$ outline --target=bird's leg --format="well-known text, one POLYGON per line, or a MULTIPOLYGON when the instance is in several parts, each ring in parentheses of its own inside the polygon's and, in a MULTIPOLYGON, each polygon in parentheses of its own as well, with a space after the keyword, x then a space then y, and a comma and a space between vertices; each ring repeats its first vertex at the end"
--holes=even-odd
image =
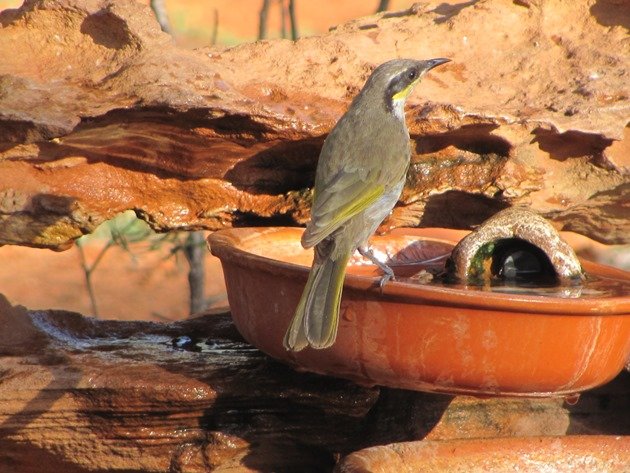
POLYGON ((379 284, 380 289, 382 290, 385 284, 390 280, 394 280, 395 278, 394 271, 387 265, 376 258, 371 248, 366 245, 364 246, 359 246, 358 249, 359 253, 364 257, 369 259, 372 263, 379 267, 384 274, 381 278, 379 284))

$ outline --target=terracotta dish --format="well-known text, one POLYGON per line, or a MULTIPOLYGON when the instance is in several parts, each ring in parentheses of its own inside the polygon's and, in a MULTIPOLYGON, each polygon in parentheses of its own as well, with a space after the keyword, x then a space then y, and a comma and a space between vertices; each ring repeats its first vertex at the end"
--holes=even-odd
MULTIPOLYGON (((408 278, 426 267, 416 261, 447 255, 455 242, 420 237, 418 231, 400 232, 371 240, 376 253, 387 257, 398 278, 378 290, 378 270, 359 258, 352 258, 346 278, 341 308, 341 319, 336 343, 327 350, 306 349, 296 353, 285 351, 282 340, 308 275, 312 254, 300 246, 301 228, 273 228, 222 229, 208 237, 211 250, 222 262, 233 321, 245 340, 274 358, 308 371, 350 379, 365 385, 380 385, 424 391, 486 395, 534 396, 569 395, 606 383, 620 372, 630 355, 630 273, 584 261, 583 266, 587 274, 599 277, 601 287, 610 287, 611 291, 582 291, 580 287, 558 288, 545 295, 525 292, 512 293, 420 282, 408 278)), ((443 265, 445 258, 438 258, 433 267, 443 265)))

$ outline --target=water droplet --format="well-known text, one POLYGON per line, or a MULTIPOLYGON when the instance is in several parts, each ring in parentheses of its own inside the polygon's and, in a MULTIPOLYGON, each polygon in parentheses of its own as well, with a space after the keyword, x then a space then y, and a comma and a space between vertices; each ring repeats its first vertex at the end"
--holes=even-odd
POLYGON ((580 398, 580 394, 578 393, 576 394, 568 395, 564 397, 564 402, 567 404, 572 406, 577 404, 580 398))

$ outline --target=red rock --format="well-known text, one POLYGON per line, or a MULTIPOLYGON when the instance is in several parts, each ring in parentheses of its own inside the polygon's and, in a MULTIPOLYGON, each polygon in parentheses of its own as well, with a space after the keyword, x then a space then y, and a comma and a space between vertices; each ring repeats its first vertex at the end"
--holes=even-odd
POLYGON ((189 51, 176 47, 161 30, 147 7, 132 1, 33 0, 0 15, 0 50, 11 51, 0 65, 0 243, 61 248, 123 210, 132 209, 158 230, 208 228, 268 222, 303 223, 308 219, 309 190, 321 142, 376 64, 396 56, 451 57, 453 62, 429 74, 410 100, 408 118, 414 154, 408 182, 400 204, 383 228, 408 225, 468 228, 508 205, 528 205, 560 226, 608 243, 629 241, 630 227, 625 201, 630 183, 623 151, 627 146, 626 126, 629 104, 625 66, 629 51, 624 24, 627 15, 622 2, 579 2, 566 0, 448 5, 433 2, 350 22, 323 36, 293 41, 264 41, 232 48, 189 51))
POLYGON ((484 256, 479 255, 480 249, 489 244, 496 244, 503 240, 510 240, 529 243, 543 252, 551 265, 551 271, 555 273, 560 283, 571 285, 583 279, 583 270, 577 256, 571 246, 566 242, 548 221, 527 209, 520 207, 514 207, 503 210, 484 222, 471 233, 458 242, 451 254, 447 266, 452 277, 464 283, 490 284, 493 277, 491 267, 495 251, 489 252, 484 256))
POLYGON ((588 471, 592 473, 623 472, 630 462, 630 438, 619 436, 573 436, 569 437, 542 437, 512 438, 485 440, 466 440, 409 442, 376 447, 353 453, 334 470, 339 473, 371 473, 395 471, 421 471, 427 473, 458 472, 479 473, 502 471, 510 471, 563 473, 573 471, 588 471))

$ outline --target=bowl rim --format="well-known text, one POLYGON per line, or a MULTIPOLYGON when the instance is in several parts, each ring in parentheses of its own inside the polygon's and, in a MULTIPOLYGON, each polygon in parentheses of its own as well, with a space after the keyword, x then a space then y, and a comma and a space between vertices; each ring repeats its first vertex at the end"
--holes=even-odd
MULTIPOLYGON (((381 290, 378 285, 379 277, 346 273, 343 290, 350 289, 366 292, 369 297, 373 297, 411 302, 421 302, 425 305, 446 306, 495 311, 516 312, 524 312, 534 314, 552 314, 570 316, 603 315, 630 315, 630 296, 621 296, 578 298, 565 298, 550 296, 493 292, 487 291, 474 291, 458 288, 411 283, 403 281, 389 281, 381 290)), ((219 230, 209 235, 207 239, 211 253, 223 262, 230 262, 242 267, 278 274, 278 270, 283 272, 285 277, 298 277, 306 281, 311 266, 282 261, 247 251, 239 245, 262 235, 284 232, 291 232, 301 235, 304 229, 300 227, 239 227, 219 230)), ((581 259, 580 263, 586 271, 604 270, 607 277, 614 279, 630 280, 630 273, 620 269, 581 259)), ((456 245, 455 241, 421 236, 416 233, 408 235, 428 241, 434 241, 456 245)), ((405 236, 405 232, 399 229, 395 236, 405 236)))

